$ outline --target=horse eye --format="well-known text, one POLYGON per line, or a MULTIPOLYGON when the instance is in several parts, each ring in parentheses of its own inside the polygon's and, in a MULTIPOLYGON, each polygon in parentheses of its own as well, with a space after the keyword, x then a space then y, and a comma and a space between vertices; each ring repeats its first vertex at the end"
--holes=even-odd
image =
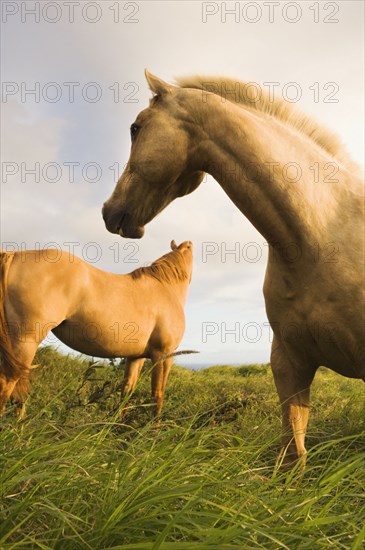
POLYGON ((140 127, 137 124, 133 123, 130 128, 131 139, 133 140, 135 137, 140 127))

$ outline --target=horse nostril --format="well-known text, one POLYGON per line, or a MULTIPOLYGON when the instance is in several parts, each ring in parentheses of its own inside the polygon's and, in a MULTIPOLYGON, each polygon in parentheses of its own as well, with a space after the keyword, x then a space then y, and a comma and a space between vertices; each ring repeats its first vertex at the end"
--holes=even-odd
POLYGON ((119 216, 117 212, 112 208, 110 206, 107 201, 105 202, 102 207, 101 211, 105 226, 108 231, 112 233, 118 233, 119 231, 119 216))
POLYGON ((102 207, 102 216, 105 223, 106 220, 106 203, 104 203, 102 207))

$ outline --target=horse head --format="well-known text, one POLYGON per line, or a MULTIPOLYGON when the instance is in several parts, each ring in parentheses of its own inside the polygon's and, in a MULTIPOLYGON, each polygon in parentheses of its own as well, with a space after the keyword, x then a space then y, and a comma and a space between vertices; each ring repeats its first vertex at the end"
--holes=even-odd
POLYGON ((172 253, 178 253, 181 258, 183 258, 186 272, 188 276, 189 284, 192 278, 193 254, 193 245, 191 241, 185 241, 178 245, 176 244, 175 240, 172 240, 170 245, 171 247, 172 253))
POLYGON ((144 226, 176 198, 190 193, 196 189, 204 177, 204 172, 198 170, 193 159, 194 144, 189 131, 193 121, 181 98, 181 90, 157 78, 146 71, 147 82, 154 95, 148 108, 142 111, 131 126, 131 150, 129 160, 111 196, 103 205, 103 217, 108 231, 129 238, 141 238, 144 233, 144 226))

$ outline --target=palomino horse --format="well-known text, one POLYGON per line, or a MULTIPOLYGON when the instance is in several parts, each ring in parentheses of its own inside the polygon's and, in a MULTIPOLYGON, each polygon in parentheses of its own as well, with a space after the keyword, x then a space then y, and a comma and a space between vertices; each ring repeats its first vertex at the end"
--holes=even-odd
POLYGON ((273 100, 262 92, 252 99, 252 85, 225 79, 192 77, 178 80, 179 86, 170 85, 145 71, 148 84, 154 94, 149 107, 141 112, 131 127, 132 146, 129 161, 112 194, 103 207, 103 216, 108 230, 124 237, 139 238, 144 235, 144 226, 173 200, 196 190, 206 172, 214 177, 234 203, 269 243, 269 257, 264 286, 266 310, 274 334, 271 357, 271 365, 283 412, 283 437, 281 459, 290 464, 300 456, 305 463, 305 437, 309 408, 309 389, 317 369, 321 364, 343 375, 365 380, 364 283, 364 203, 360 170, 351 160, 337 137, 281 99, 273 100))
POLYGON ((154 364, 151 377, 152 397, 155 405, 154 415, 161 413, 166 382, 173 359, 172 355, 183 337, 185 326, 184 306, 192 271, 192 242, 186 241, 179 246, 172 240, 171 252, 163 256, 147 267, 141 267, 128 274, 122 275, 105 272, 64 251, 53 250, 0 253, 1 268, 0 345, 0 414, 11 394, 19 406, 28 392, 28 375, 37 348, 50 330, 63 342, 79 352, 98 357, 127 357, 122 396, 130 393, 135 387, 145 358, 150 358, 154 364))

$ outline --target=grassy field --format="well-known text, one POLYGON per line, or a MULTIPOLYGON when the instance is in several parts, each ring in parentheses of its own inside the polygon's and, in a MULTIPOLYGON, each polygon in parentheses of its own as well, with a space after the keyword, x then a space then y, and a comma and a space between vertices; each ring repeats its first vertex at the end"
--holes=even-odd
POLYGON ((119 389, 123 369, 117 365, 92 367, 87 359, 62 356, 49 347, 38 352, 39 368, 35 371, 27 418, 21 422, 16 421, 9 406, 1 421, 0 452, 0 549, 121 549, 140 550, 217 549, 364 549, 365 534, 365 385, 359 381, 347 380, 322 368, 317 374, 312 393, 312 411, 307 441, 308 466, 303 477, 296 471, 286 474, 274 468, 280 441, 280 411, 269 366, 259 365, 238 367, 220 366, 197 372, 173 366, 168 384, 160 431, 149 420, 149 377, 147 368, 132 399, 124 424, 118 423, 119 389))

